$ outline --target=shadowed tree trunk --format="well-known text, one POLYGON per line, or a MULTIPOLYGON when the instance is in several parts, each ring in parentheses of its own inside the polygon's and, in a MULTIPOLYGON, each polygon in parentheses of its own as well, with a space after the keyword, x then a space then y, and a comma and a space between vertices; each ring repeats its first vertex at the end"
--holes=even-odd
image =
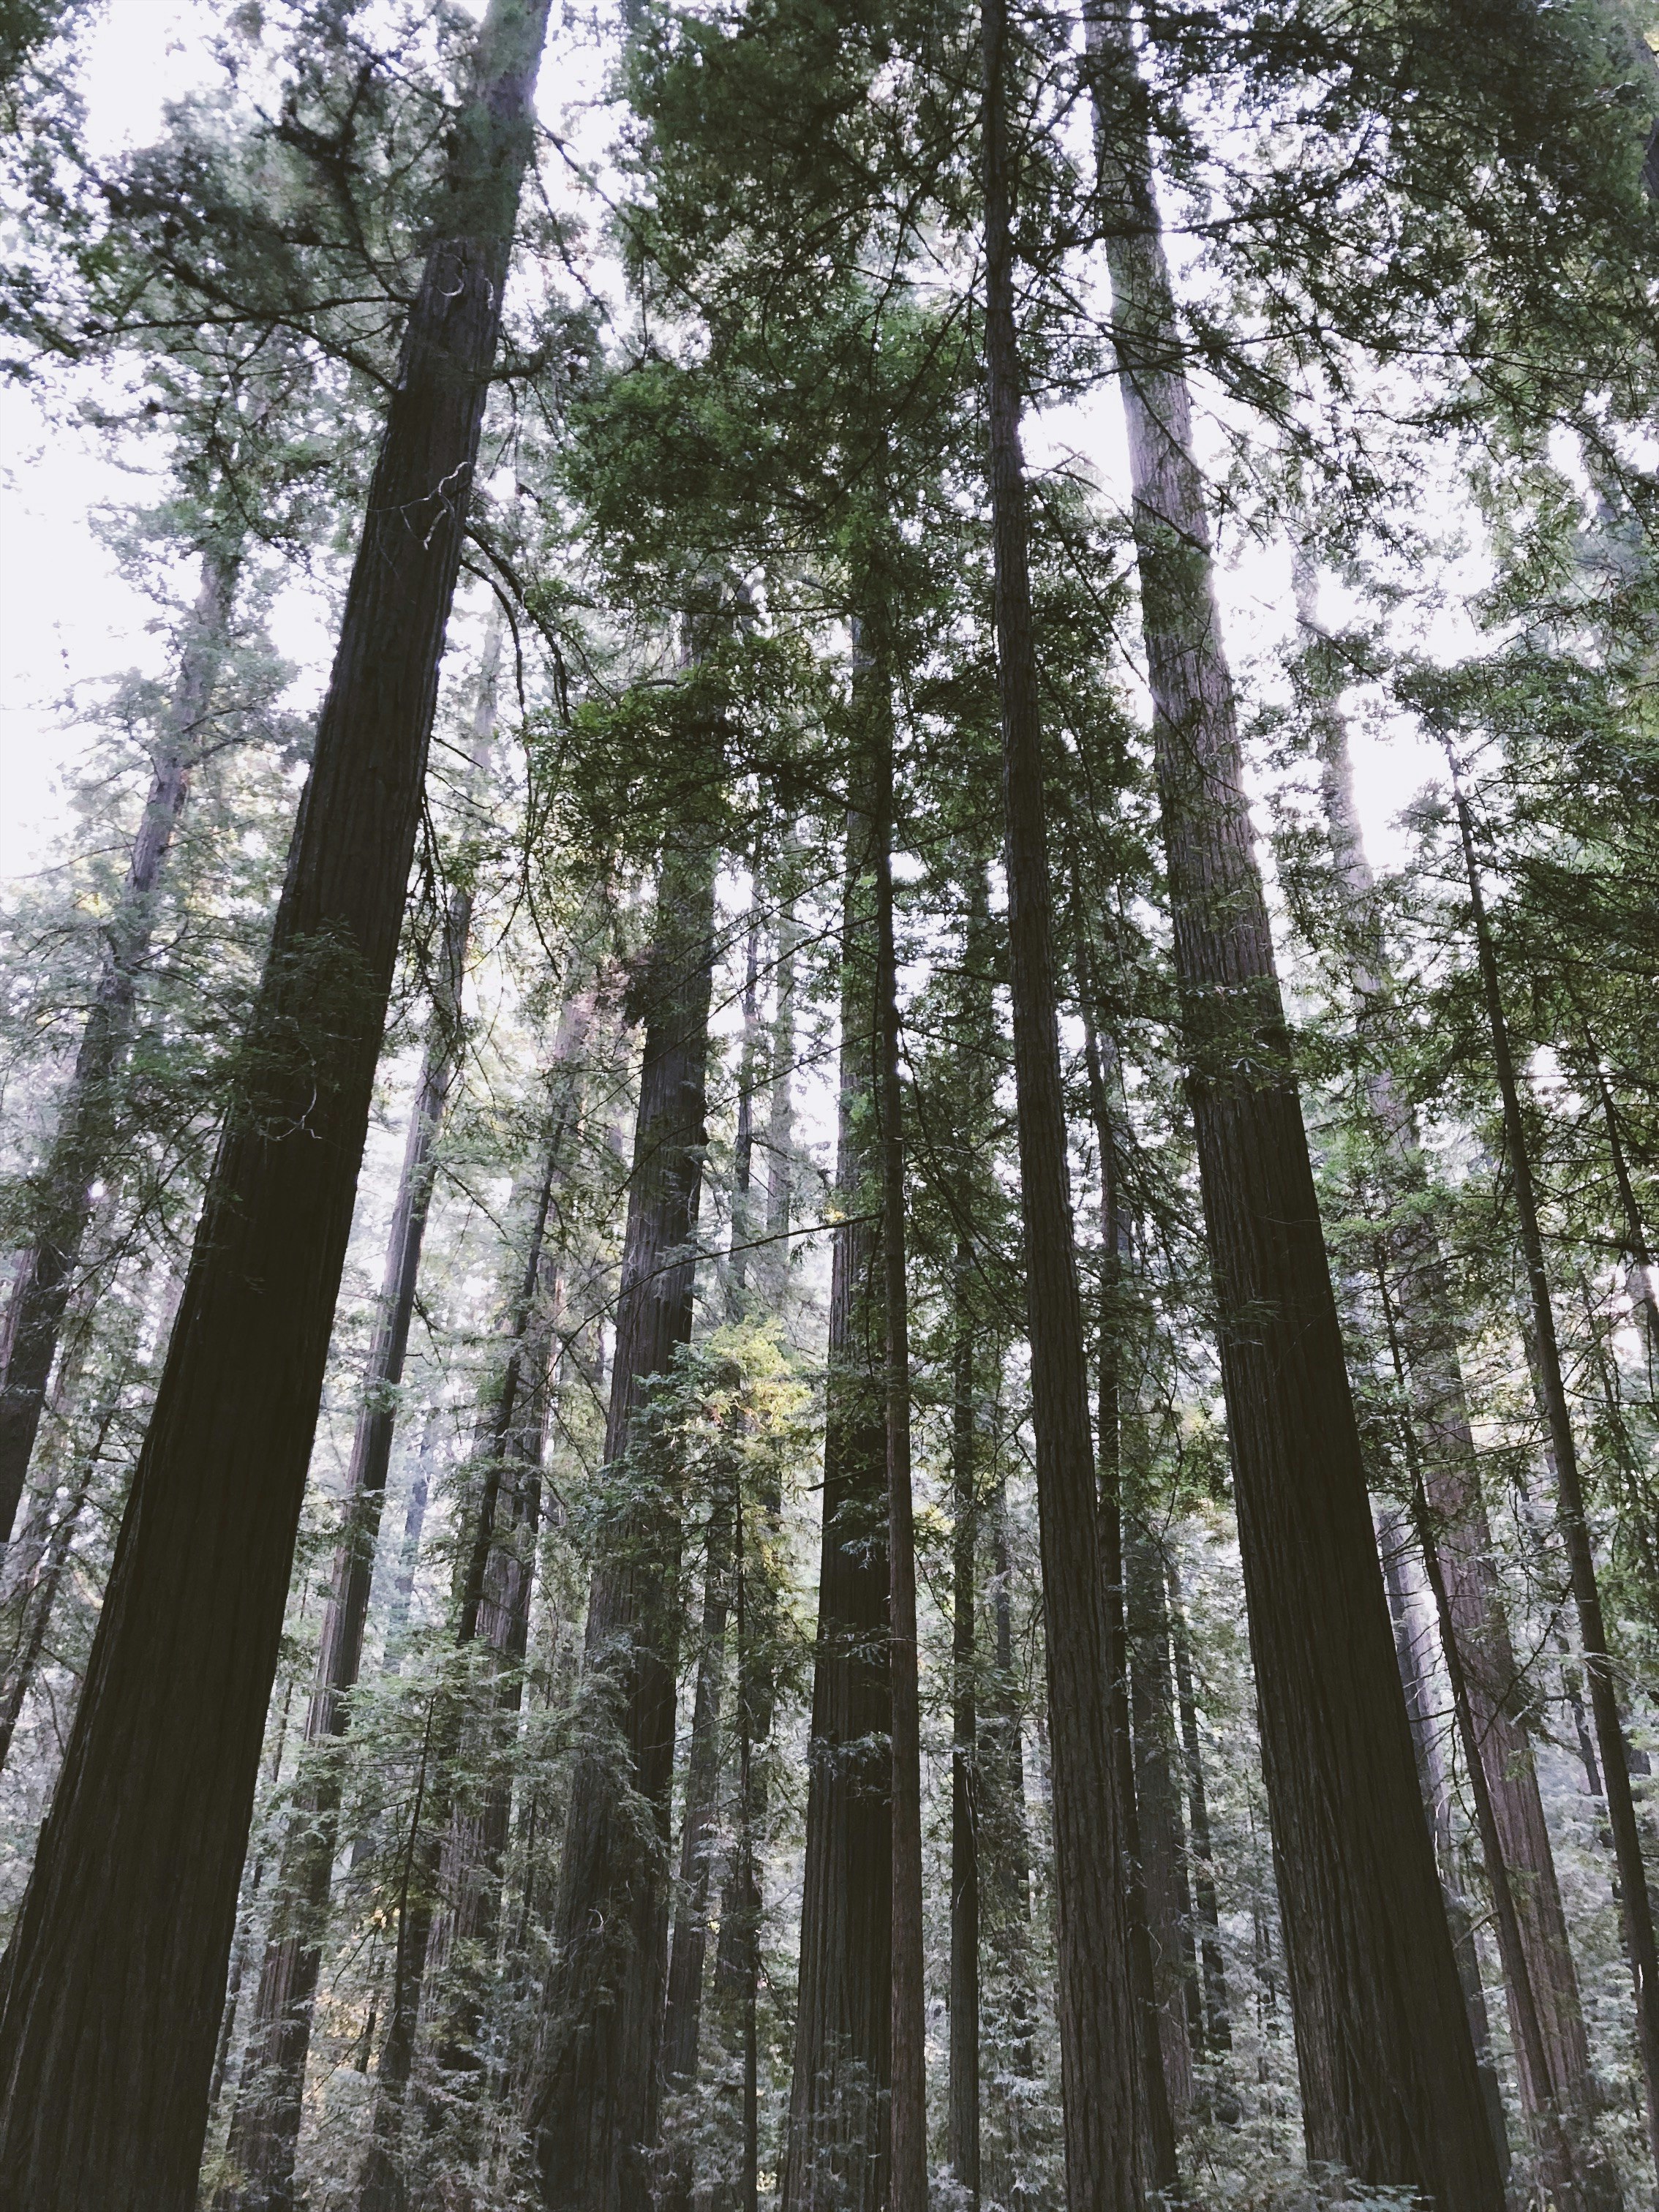
POLYGON ((1420 1797, 1368 1505, 1364 1468, 1244 790, 1231 678, 1219 636, 1202 480, 1194 459, 1181 344, 1151 178, 1146 107, 1127 12, 1091 0, 1087 25, 1101 191, 1114 216, 1106 240, 1120 379, 1128 434, 1137 551, 1186 1060, 1219 1326, 1236 1502, 1309 2152, 1370 2182, 1419 2187, 1445 2212, 1498 2212, 1503 2197, 1420 1797))
POLYGON ((1194 2095, 1193 2008, 1200 1995, 1188 1959, 1192 1949, 1191 1905, 1176 1771, 1176 1748, 1170 1690, 1167 1606, 1164 1596, 1162 1562, 1151 1539, 1137 1532, 1126 1544, 1125 1577, 1138 1823, 1162 2069, 1174 2113, 1189 2112, 1194 2095))
MULTIPOLYGON (((696 2082, 720 1761, 720 1712, 727 1623, 733 1529, 730 1499, 716 1498, 711 1504, 706 1541, 702 1618, 687 1770, 676 1913, 671 1942, 662 2039, 662 2075, 670 2095, 686 2094, 696 2082)), ((676 2144, 658 2200, 666 2208, 688 2208, 691 2203, 692 2169, 688 2150, 676 2144)))
MULTIPOLYGON (((1458 1352, 1455 1310, 1444 1260, 1428 1214, 1407 1202, 1391 1224, 1378 1285, 1396 1320, 1395 1334, 1410 1373, 1429 1505, 1436 1516, 1437 1547, 1486 1779, 1513 1887, 1513 1899, 1557 2110, 1580 2130, 1598 2103, 1576 1974, 1531 1746, 1514 1711, 1522 1684, 1499 1582, 1458 1352)), ((1345 950, 1361 1040, 1373 1054, 1363 1073, 1364 1096, 1378 1134, 1408 1194, 1421 1192, 1426 1182, 1410 1106, 1396 1092, 1388 1066, 1389 994, 1374 888, 1355 806, 1346 724, 1321 678, 1314 577, 1306 558, 1298 556, 1294 571, 1298 618, 1309 642, 1324 808, 1348 945, 1345 950)), ((1510 1992, 1511 2021, 1523 2106, 1531 2114, 1540 2099, 1510 1992)))
POLYGON ((1109 1711, 1112 1656, 1102 1559, 1087 1371, 1068 1179, 1067 1133, 1060 1060, 1042 743, 1029 563, 1029 519, 1020 430, 1022 386, 1015 319, 1012 213, 1014 179, 1006 107, 1012 75, 1006 0, 982 0, 985 341, 998 678, 1001 712, 1010 966, 1033 1429, 1040 1526, 1054 1831, 1059 2024, 1065 2113, 1066 2190, 1072 2212, 1109 2203, 1115 2212, 1138 2212, 1144 2193, 1136 2149, 1135 2028, 1128 1923, 1120 1881, 1127 1830, 1109 1711))
POLYGON ((1232 2037, 1224 1966, 1221 1950, 1215 1871, 1189 1644, 1183 1614, 1178 1569, 1172 1552, 1167 1558, 1170 1620, 1194 1874, 1194 1902, 1199 1928, 1199 1952, 1204 1996, 1204 2043, 1212 2057, 1231 2050, 1232 2037))
POLYGON ((1637 2033, 1644 2074, 1650 2151, 1659 2168, 1659 1954, 1630 1777, 1629 1755, 1614 1683, 1575 1438, 1565 1386, 1535 1188, 1495 951, 1481 884, 1471 811, 1454 764, 1453 791, 1469 894, 1480 971, 1532 1310, 1533 1350, 1555 1464, 1558 1521, 1568 1558, 1619 1883, 1626 1953, 1634 1984, 1637 2033))
POLYGON ((590 1589, 585 1650, 586 1689, 600 1741, 583 1747, 573 1780, 556 1922, 558 1951, 545 1999, 546 2062, 532 2112, 544 2202, 556 2212, 639 2212, 648 2203, 657 2110, 679 1615, 680 1502, 666 1474, 629 1483, 629 1447, 649 1448, 649 1389, 690 1339, 696 1266, 692 1251, 702 1168, 716 857, 707 832, 694 823, 677 831, 660 866, 654 940, 641 990, 647 1004, 605 1458, 626 1494, 613 1506, 590 1589))
POLYGON ((836 1182, 845 1218, 834 1232, 820 1572, 811 1729, 797 2022, 782 2203, 787 2212, 878 2212, 885 2197, 892 1935, 886 1462, 878 1240, 868 1217, 875 1176, 870 1136, 875 963, 871 927, 875 828, 864 792, 848 811, 842 956, 840 1091, 836 1182))
MULTIPOLYGON (((471 884, 463 881, 452 892, 446 914, 428 1034, 387 1244, 378 1322, 364 1375, 305 1737, 314 1755, 313 1772, 300 1791, 278 1869, 274 1925, 267 1942, 225 2154, 233 2178, 216 2193, 216 2212, 285 2212, 292 2205, 303 2084, 338 1829, 343 1775, 338 1750, 349 1723, 349 1696, 360 1673, 369 1595, 424 1237, 434 1183, 435 1156, 460 1047, 461 995, 472 908, 471 884)), ((485 653, 473 723, 475 775, 493 734, 500 632, 494 627, 485 653)))
POLYGON ((272 940, 150 1425, 137 1471, 63 1773, 5 1962, 0 2027, 0 2203, 9 2212, 185 2212, 194 2203, 215 2046, 262 1734, 402 919, 435 695, 523 173, 532 151, 531 98, 546 24, 544 0, 494 0, 479 30, 476 76, 454 134, 450 180, 408 325, 272 940))
POLYGON ((952 1544, 952 1726, 948 2113, 947 2154, 953 2174, 976 2212, 981 2191, 980 1968, 980 1876, 977 1825, 978 1758, 975 1668, 978 1508, 976 1489, 974 1319, 968 1291, 974 1256, 965 1240, 958 1245, 953 1277, 951 1485, 954 1523, 952 1544))
POLYGON ((68 1301, 92 1212, 94 1188, 108 1164, 118 1119, 120 1080, 133 1030, 137 984, 151 951, 161 876, 210 724, 215 692, 230 641, 233 607, 242 562, 240 540, 204 550, 199 592, 183 640, 171 709, 152 757, 153 773, 121 894, 104 928, 103 963, 48 1155, 33 1180, 39 1194, 38 1228, 17 1268, 0 1340, 0 1547, 9 1535, 33 1453, 68 1301))
POLYGON ((868 714, 875 734, 878 830, 876 848, 878 1085, 885 1334, 885 1431, 890 1577, 890 1691, 891 1702, 892 1946, 889 2212, 928 2212, 926 2027, 919 1681, 913 1510, 904 1145, 891 853, 894 823, 894 735, 889 672, 879 648, 866 673, 868 714))

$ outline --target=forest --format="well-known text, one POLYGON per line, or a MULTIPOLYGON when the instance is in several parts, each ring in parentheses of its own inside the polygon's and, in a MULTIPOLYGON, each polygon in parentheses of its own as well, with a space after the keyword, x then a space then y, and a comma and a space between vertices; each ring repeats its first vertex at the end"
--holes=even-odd
POLYGON ((0 1076, 0 2212, 1653 2212, 1659 2191, 1659 0, 0 0, 0 395, 8 410, 0 1076), (74 618, 19 708, 30 607, 74 618))

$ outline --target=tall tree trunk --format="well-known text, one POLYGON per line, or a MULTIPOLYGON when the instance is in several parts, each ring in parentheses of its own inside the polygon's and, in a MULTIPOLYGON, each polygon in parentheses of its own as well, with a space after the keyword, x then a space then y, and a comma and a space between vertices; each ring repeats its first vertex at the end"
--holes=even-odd
POLYGON ((1097 1437, 1100 1521, 1110 1658, 1109 1698, 1114 1750, 1125 1825, 1123 1878, 1137 2031, 1137 2101, 1140 2154, 1147 2182, 1156 2190, 1174 2191, 1179 2183, 1172 2097, 1154 1948, 1131 1715, 1123 1503, 1125 1489, 1121 1399, 1125 1255, 1130 1244, 1130 1224, 1121 1206, 1116 1135, 1107 1094, 1102 1051, 1093 1010, 1095 990, 1084 951, 1085 1058, 1101 1179, 1102 1273, 1097 1353, 1097 1437))
POLYGON ((1628 1753, 1613 1674, 1573 1428, 1565 1387, 1535 1189, 1494 946, 1486 909, 1468 802, 1453 767, 1453 789, 1471 903, 1471 911, 1522 1252, 1528 1283, 1538 1373, 1555 1463, 1558 1519, 1568 1558, 1619 1881, 1626 1950, 1633 1979, 1638 2038, 1645 2087, 1650 2148, 1659 2169, 1659 1954, 1631 1783, 1628 1753))
POLYGON ((836 1184, 846 1218, 834 1232, 820 1570, 809 1765, 796 2036, 782 2198, 785 2212, 880 2212, 886 2191, 892 1927, 886 1461, 878 1240, 869 1218, 876 1175, 868 1148, 875 996, 871 896, 875 833, 867 793, 856 793, 848 815, 840 1004, 841 1043, 836 1184))
MULTIPOLYGON (((1504 1607, 1458 1352, 1455 1310, 1445 1262, 1428 1214, 1408 1200, 1390 1225, 1378 1285, 1410 1376, 1427 1494, 1438 1531, 1438 1549, 1484 1770, 1513 1884, 1513 1899, 1558 2110, 1578 2130, 1595 2111, 1597 2098, 1576 1973, 1531 1745, 1515 1712, 1521 1674, 1504 1607)), ((1370 1059, 1362 1078, 1367 1106, 1389 1158, 1409 1195, 1426 1184, 1411 1109, 1395 1089, 1389 1066, 1389 994, 1374 889, 1354 801, 1346 721, 1330 699, 1316 700, 1323 801, 1344 921, 1358 1031, 1370 1059)), ((1321 644, 1310 565, 1299 556, 1294 571, 1298 618, 1315 653, 1321 644)), ((1524 2110, 1536 2112, 1540 2098, 1510 1992, 1511 2022, 1524 2110)))
MULTIPOLYGON (((720 1765, 720 1712, 735 1532, 731 1500, 721 1497, 712 1501, 707 1534, 702 1626, 685 1787, 677 1906, 671 1942, 662 2039, 662 2074, 670 2095, 684 2095, 696 2083, 720 1765)), ((688 2149, 675 2144, 658 2201, 672 2212, 686 2212, 691 2203, 692 2168, 688 2149)))
POLYGON ((975 1371, 973 1316, 968 1289, 973 1261, 972 1248, 964 1238, 958 1243, 953 1278, 951 1482, 954 1522, 952 1546, 952 1711, 948 2121, 946 2153, 956 2180, 976 2212, 981 2193, 980 1938, 979 1790, 976 1690, 977 1497, 975 1371))
POLYGON ((1120 381, 1128 431, 1137 551, 1186 1057, 1219 1326, 1238 1525, 1310 2155, 1370 2182, 1419 2187, 1445 2212, 1497 2212, 1503 2198, 1416 1777, 1365 1491, 1364 1467, 1245 796, 1231 683, 1219 635, 1202 482, 1192 450, 1189 400, 1151 176, 1146 108, 1127 12, 1091 0, 1087 25, 1101 191, 1114 216, 1107 246, 1120 381))
POLYGON ((1109 1712, 1111 1652, 1102 1565, 1082 1316, 1067 1175, 1067 1130, 1060 1061, 1042 733, 1029 566, 1029 514, 1020 438, 1021 376, 1014 313, 1012 206, 1014 184, 1006 108, 1010 76, 1007 0, 982 0, 986 374, 1016 1091, 1053 1776, 1058 1936, 1058 2013, 1065 2110, 1066 2186, 1072 2212, 1109 2203, 1115 2212, 1136 2212, 1144 2199, 1135 2148, 1134 2021, 1127 1917, 1119 1883, 1126 1832, 1109 1712))
POLYGON ((733 1163, 729 1294, 735 1312, 741 1312, 757 1239, 752 1193, 754 1176, 754 1111, 760 1048, 759 969, 760 942, 760 863, 758 847, 754 859, 750 918, 744 938, 744 981, 741 1003, 743 1027, 739 1063, 733 1163))
POLYGON ((1406 1696, 1422 1794, 1430 1818, 1460 1978, 1480 2068, 1489 2124, 1505 2172, 1509 2166, 1508 2130, 1500 2085, 1492 2056, 1491 2027, 1470 1908, 1463 1891, 1457 1841, 1453 1831, 1450 1787, 1436 1723, 1437 1699, 1425 1649, 1427 1630, 1420 1620, 1408 1559, 1409 1526, 1398 1506, 1379 1507, 1376 1525, 1400 1671, 1406 1696))
POLYGON ((913 1509, 904 1146, 891 851, 894 823, 894 741, 889 670, 878 647, 866 674, 875 736, 878 829, 876 842, 878 1094, 880 1140, 885 1344, 885 1425, 890 1578, 890 1686, 891 1701, 892 1948, 889 2212, 927 2212, 927 2118, 919 1680, 913 1509))
MULTIPOLYGON (((359 1676, 374 1560, 426 1226, 434 1184, 435 1152, 459 1054, 462 992, 473 892, 465 880, 451 894, 445 918, 428 1028, 386 1253, 379 1318, 365 1370, 305 1737, 314 1759, 283 1842, 273 1927, 268 1937, 226 2150, 230 2178, 216 2195, 216 2212, 286 2212, 294 2202, 294 2173, 313 2008, 319 1978, 344 1777, 340 1747, 349 1723, 350 1693, 359 1676)), ((501 632, 493 625, 483 665, 473 722, 475 775, 493 734, 501 632)))
POLYGON ((435 696, 523 173, 532 150, 531 97, 545 30, 545 0, 493 0, 479 32, 477 72, 453 138, 450 183, 409 322, 270 952, 155 1406, 138 1465, 66 1761, 5 1963, 0 2027, 0 2205, 34 2212, 183 2212, 194 2203, 212 2063, 259 1749, 401 924, 435 696))
POLYGON ((69 1562, 71 1547, 115 1410, 113 1400, 104 1413, 88 1452, 27 1577, 17 1588, 18 1624, 16 1638, 0 1677, 0 1771, 4 1768, 25 1701, 39 1668, 56 1601, 69 1562))
POLYGON ((1221 1950, 1216 1877, 1190 1650, 1176 1562, 1172 1553, 1166 1558, 1173 1649, 1194 1874, 1194 1900, 1200 1928, 1199 1947, 1205 2003, 1204 2043, 1212 2057, 1233 2047, 1224 1964, 1221 1950))
POLYGON ((629 1493, 617 1507, 590 1586, 585 1664, 598 1725, 616 1732, 616 1743, 583 1751, 573 1779, 557 1917, 559 1952, 545 2002, 549 2058, 533 2108, 542 2195, 552 2212, 641 2212, 649 2200, 649 2155, 656 2137, 671 1788, 674 1746, 681 1528, 678 1498, 647 1485, 631 1487, 624 1455, 648 1434, 650 1383, 669 1372, 691 1332, 696 1265, 692 1251, 702 1176, 716 857, 706 832, 694 823, 676 833, 661 864, 626 1231, 605 1457, 629 1493), (647 1832, 628 1798, 649 1809, 647 1832))
POLYGON ((1170 1687, 1168 1619, 1161 1560, 1150 1537, 1138 1531, 1125 1545, 1125 1600, 1127 1622, 1138 1825, 1160 2054, 1170 2105, 1176 2113, 1190 2111, 1195 2092, 1192 2055, 1197 2036, 1190 2013, 1200 1994, 1188 1960, 1192 1949, 1191 1907, 1176 1770, 1176 1750, 1170 1687))
POLYGON ((93 1208, 93 1189, 107 1167, 117 1133, 121 1076, 135 1024, 137 987, 151 950, 162 873, 205 738, 219 678, 229 647, 234 603, 243 559, 240 540, 204 549, 199 591, 183 641, 171 708, 152 757, 152 775, 122 891, 105 927, 101 969, 52 1144, 36 1178, 39 1211, 33 1243, 21 1255, 0 1339, 0 1547, 9 1535, 35 1443, 64 1314, 93 1208))

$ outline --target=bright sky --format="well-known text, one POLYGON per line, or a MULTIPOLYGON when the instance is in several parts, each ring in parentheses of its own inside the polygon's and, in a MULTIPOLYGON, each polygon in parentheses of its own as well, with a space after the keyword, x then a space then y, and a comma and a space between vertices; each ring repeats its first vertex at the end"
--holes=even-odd
MULTIPOLYGON (((85 741, 75 719, 75 700, 130 666, 160 673, 163 657, 152 605, 122 580, 92 526, 100 504, 121 505, 143 496, 143 479, 117 470, 89 437, 47 424, 27 393, 0 390, 0 880, 38 866, 64 819, 60 780, 85 741)), ((156 134, 166 100, 188 91, 208 73, 198 0, 110 0, 91 37, 84 81, 93 150, 106 156, 156 134)), ((1232 547, 1220 580, 1230 641, 1239 663, 1265 653, 1285 633, 1290 605, 1288 555, 1284 548, 1232 547)), ((1435 769, 1432 756, 1406 735, 1384 744, 1357 726, 1353 746, 1361 812, 1375 860, 1386 866, 1402 857, 1392 817, 1435 769)), ((1072 448, 1087 455, 1109 497, 1125 479, 1116 404, 1104 392, 1096 402, 1030 426, 1030 457, 1039 466, 1072 448)), ((279 602, 273 625, 277 648, 301 668, 295 703, 319 696, 331 642, 315 596, 295 591, 279 602)), ((542 84, 544 110, 565 100, 592 65, 586 54, 553 60, 542 84)), ((1326 605, 1340 617, 1340 600, 1332 593, 1326 605)))

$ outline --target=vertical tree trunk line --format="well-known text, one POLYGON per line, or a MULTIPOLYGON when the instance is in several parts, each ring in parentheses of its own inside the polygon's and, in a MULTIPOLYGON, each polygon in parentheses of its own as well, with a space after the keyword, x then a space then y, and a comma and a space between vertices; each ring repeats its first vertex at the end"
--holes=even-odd
POLYGON ((1558 1520, 1568 1558, 1620 1887, 1626 1946, 1633 1981, 1638 2038, 1645 2087, 1650 2149, 1659 2169, 1659 1953, 1630 1778, 1628 1754, 1609 1652, 1575 1437, 1565 1387, 1535 1188, 1497 959, 1481 884, 1471 811, 1454 763, 1453 793, 1470 900, 1471 915, 1531 1306, 1538 1371, 1556 1465, 1558 1520))
MULTIPOLYGON (((287 2212, 292 2203, 303 2086, 344 1781, 339 1748, 349 1724, 349 1697, 360 1674, 372 1578, 425 1233, 435 1183, 436 1151, 461 1050, 461 1000, 474 898, 470 879, 464 878, 451 893, 444 917, 428 1030, 387 1242, 378 1317, 366 1367, 345 1481, 341 1522, 305 1733, 305 1744, 319 1755, 290 1820, 277 1875, 276 1917, 264 1953, 225 2155, 231 2179, 216 2193, 216 2212, 287 2212)), ((474 779, 494 733, 501 636, 495 623, 485 649, 472 720, 474 779)))
MULTIPOLYGON (((1522 1677, 1504 1604, 1461 1364, 1449 1277, 1430 1217, 1408 1204, 1390 1224, 1378 1289, 1395 1305, 1422 1434, 1425 1482, 1439 1533, 1439 1556, 1506 1867, 1516 1876, 1513 1896, 1557 2106, 1577 2125, 1588 2121, 1598 2102, 1576 1973, 1532 1747, 1514 1712, 1522 1677)), ((1316 700, 1322 798, 1344 921, 1359 1037, 1369 1055, 1362 1082, 1367 1107, 1384 1147, 1410 1193, 1422 1189, 1425 1179, 1411 1109, 1396 1091, 1389 1069, 1387 964, 1353 793, 1346 721, 1333 701, 1316 700)), ((1310 564, 1298 556, 1294 579, 1299 623, 1316 652, 1321 642, 1310 564)), ((1518 2020, 1511 2017, 1523 2106, 1532 2113, 1540 2097, 1518 2020)))
POLYGON ((859 758, 847 816, 842 943, 836 1187, 844 1218, 833 1235, 818 1603, 811 1723, 796 2032, 782 2193, 784 2212, 880 2212, 886 2188, 892 1926, 886 1446, 882 1395, 881 1267, 870 1199, 879 1181, 871 1139, 875 959, 872 923, 877 820, 859 758))
POLYGON ((1117 364, 1128 433, 1137 551, 1184 1046, 1216 1298, 1237 1516, 1309 2153, 1372 2182, 1417 2186, 1446 2212, 1497 2212, 1503 2197, 1417 1780, 1365 1491, 1364 1468, 1245 796, 1231 683, 1219 635, 1203 484, 1193 454, 1190 405, 1151 173, 1146 101, 1126 12, 1091 0, 1086 24, 1100 188, 1116 216, 1106 240, 1117 364))
POLYGON ((1119 1881, 1127 1829, 1109 1711, 1111 1654, 1103 1575, 1082 1316, 1068 1182, 1066 1118, 1060 1075, 1042 743, 1029 564, 1029 522, 1020 426, 1023 392, 1014 309, 1013 164, 1006 106, 1012 76, 1006 0, 982 0, 985 344, 998 679, 1001 711, 1011 988, 1053 1780, 1058 1952, 1058 2009, 1065 2116, 1067 2201, 1073 2212, 1108 2203, 1117 2212, 1137 2212, 1144 2196, 1136 2154, 1135 2026, 1128 1928, 1119 1881))
POLYGON ((1194 2053, 1202 2033, 1201 2005, 1193 1954, 1192 1910, 1177 1778, 1168 1622, 1162 1560, 1149 1534, 1137 1529, 1126 1542, 1124 1577, 1138 1826, 1162 2069, 1173 2113, 1189 2113, 1194 2100, 1194 2053))
MULTIPOLYGON (((592 1574, 585 1644, 586 1692, 600 1740, 580 1752, 572 1781, 557 1914, 557 1952, 544 2002, 545 2048, 532 2110, 542 2196, 550 2212, 641 2212, 649 2200, 651 2154, 657 2137, 659 2033, 667 1933, 665 1906, 678 1635, 682 1501, 651 1480, 612 1506, 605 1548, 592 1574), (623 1799, 631 1794, 650 1810, 647 1834, 623 1799)), ((604 1458, 626 1486, 629 1447, 649 1448, 652 1382, 670 1372, 691 1333, 696 1267, 693 1248, 702 1181, 717 856, 709 833, 693 821, 672 832, 660 864, 653 944, 642 984, 647 1004, 604 1458)))
POLYGON ((531 100, 546 27, 545 0, 491 0, 404 343, 273 936, 159 1392, 139 1462, 67 1757, 6 1960, 0 2010, 0 2203, 9 2212, 185 2212, 194 2203, 213 2058, 262 1734, 404 910, 435 696, 523 174, 533 149, 531 100))
POLYGON ((1199 1949, 1205 2002, 1205 2044, 1212 2057, 1231 2050, 1232 2035, 1225 1972, 1221 1947, 1216 1876, 1190 1649, 1178 1566, 1172 1553, 1166 1559, 1170 1623, 1193 1863, 1194 1899, 1200 1929, 1199 1949))
POLYGON ((108 1165, 119 1109, 120 1078, 133 1034, 138 981, 151 952, 162 876, 204 744, 220 676, 230 644, 234 601, 243 560, 240 540, 203 550, 201 582, 182 644, 173 694, 118 901, 105 928, 101 969, 47 1157, 34 1180, 40 1194, 40 1227, 17 1269, 0 1339, 0 1548, 10 1534, 37 1436, 65 1312, 93 1208, 93 1187, 108 1165))
POLYGON ((947 2155, 954 2177, 968 2197, 970 2212, 978 2212, 981 2188, 979 1747, 976 1688, 976 1608, 979 1519, 974 1322, 968 1289, 974 1258, 964 1239, 958 1243, 953 1275, 951 1402, 952 1592, 952 1726, 947 2155))

